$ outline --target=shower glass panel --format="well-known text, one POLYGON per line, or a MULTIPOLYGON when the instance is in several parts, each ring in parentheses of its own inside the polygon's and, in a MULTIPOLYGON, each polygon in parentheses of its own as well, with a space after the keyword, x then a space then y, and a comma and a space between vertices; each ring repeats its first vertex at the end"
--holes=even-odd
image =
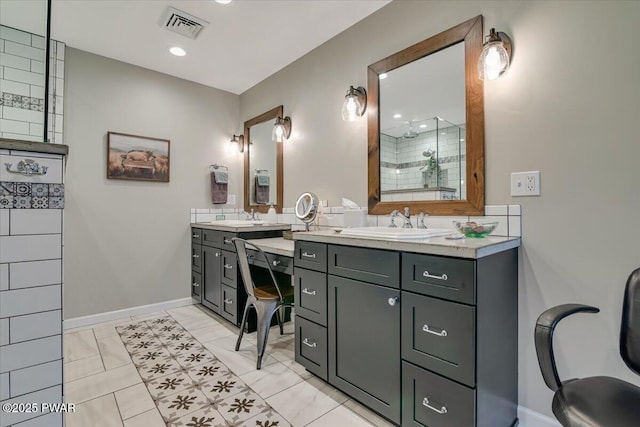
POLYGON ((393 128, 381 130, 381 195, 383 201, 410 200, 454 200, 466 198, 465 172, 466 168, 466 132, 464 124, 455 124, 438 117, 407 122, 393 128))

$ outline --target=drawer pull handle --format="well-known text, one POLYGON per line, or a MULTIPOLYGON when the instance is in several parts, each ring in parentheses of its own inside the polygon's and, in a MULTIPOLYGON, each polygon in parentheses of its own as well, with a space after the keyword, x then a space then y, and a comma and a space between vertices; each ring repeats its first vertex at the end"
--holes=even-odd
POLYGON ((224 299, 224 303, 229 305, 233 303, 233 301, 229 299, 224 299))
POLYGON ((200 235, 198 234, 193 234, 193 238, 197 238, 196 239, 200 238, 200 235))
POLYGON ((443 406, 440 408, 435 407, 430 404, 430 401, 428 397, 424 397, 422 404, 426 407, 439 414, 446 414, 448 411, 446 406, 443 406))
POLYGON ((215 257, 219 257, 220 255, 219 251, 218 253, 217 251, 215 254, 215 257))
POLYGON ((316 254, 314 253, 310 254, 306 252, 303 252, 302 255, 302 257, 310 258, 314 259, 316 258, 316 254))
POLYGON ((200 257, 198 254, 194 254, 191 256, 195 259, 196 259, 200 257))
POLYGON ((398 297, 393 297, 388 299, 388 303, 390 306, 394 306, 396 305, 398 301, 398 297))
POLYGON ((228 264, 224 264, 224 268, 227 269, 232 269, 233 267, 232 265, 228 264))
POLYGON ((310 290, 307 288, 305 288, 301 291, 305 294, 315 296, 316 294, 316 290, 310 290))
POLYGON ((444 330, 444 329, 439 332, 437 332, 429 328, 430 327, 426 324, 425 324, 422 329, 422 331, 426 332, 442 337, 446 337, 448 334, 446 330, 444 330))
POLYGON ((195 282, 191 285, 194 287, 199 287, 200 285, 200 284, 195 282))
POLYGON ((226 238, 223 240, 225 244, 232 244, 232 241, 229 239, 226 238))
POLYGON ((18 162, 16 170, 11 170, 12 163, 5 163, 5 167, 8 172, 14 174, 18 174, 26 176, 41 175, 45 175, 47 172, 48 166, 41 166, 33 160, 29 159, 25 159, 18 162))
POLYGON ((281 260, 275 260, 272 262, 273 266, 279 266, 277 265, 281 264, 281 260))
POLYGON ((317 347, 317 343, 309 341, 306 337, 302 342, 304 344, 309 347, 313 348, 317 347))
POLYGON ((432 278, 446 281, 448 278, 447 274, 443 274, 440 276, 428 274, 430 273, 428 271, 424 271, 422 275, 426 278, 432 278))

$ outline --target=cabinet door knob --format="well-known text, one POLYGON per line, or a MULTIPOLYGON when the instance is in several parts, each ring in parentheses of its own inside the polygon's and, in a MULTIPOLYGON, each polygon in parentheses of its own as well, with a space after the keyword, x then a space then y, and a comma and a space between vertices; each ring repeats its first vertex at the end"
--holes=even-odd
POLYGON ((199 255, 195 254, 194 254, 191 256, 195 259, 199 258, 199 255))
POLYGON ((422 404, 426 407, 439 414, 446 414, 448 411, 446 406, 441 406, 441 408, 439 408, 432 406, 428 397, 424 397, 422 404))
POLYGON ((224 244, 231 244, 233 243, 232 240, 225 238, 224 240, 223 238, 224 244))
POLYGON ((281 260, 275 260, 272 262, 273 266, 279 266, 277 265, 281 264, 281 260))
POLYGON ((220 255, 219 251, 218 253, 217 251, 215 254, 215 257, 219 257, 220 255))
POLYGON ((394 306, 396 305, 398 301, 398 297, 393 297, 388 299, 388 303, 390 306, 394 306))

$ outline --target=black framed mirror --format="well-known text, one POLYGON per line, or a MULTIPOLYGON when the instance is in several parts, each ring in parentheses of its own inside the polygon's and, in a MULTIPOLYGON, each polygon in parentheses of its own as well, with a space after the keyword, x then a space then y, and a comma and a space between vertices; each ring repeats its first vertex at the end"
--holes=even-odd
POLYGON ((482 50, 483 18, 479 15, 368 66, 368 205, 370 214, 384 214, 407 207, 433 215, 484 215, 484 107, 483 84, 477 73, 477 63, 482 50))

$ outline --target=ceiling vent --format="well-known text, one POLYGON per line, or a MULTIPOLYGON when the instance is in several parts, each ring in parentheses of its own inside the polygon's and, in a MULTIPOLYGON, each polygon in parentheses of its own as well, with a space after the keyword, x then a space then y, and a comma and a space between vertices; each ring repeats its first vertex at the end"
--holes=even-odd
POLYGON ((200 33, 209 23, 204 20, 177 9, 169 6, 161 18, 160 25, 171 31, 195 40, 200 33))

